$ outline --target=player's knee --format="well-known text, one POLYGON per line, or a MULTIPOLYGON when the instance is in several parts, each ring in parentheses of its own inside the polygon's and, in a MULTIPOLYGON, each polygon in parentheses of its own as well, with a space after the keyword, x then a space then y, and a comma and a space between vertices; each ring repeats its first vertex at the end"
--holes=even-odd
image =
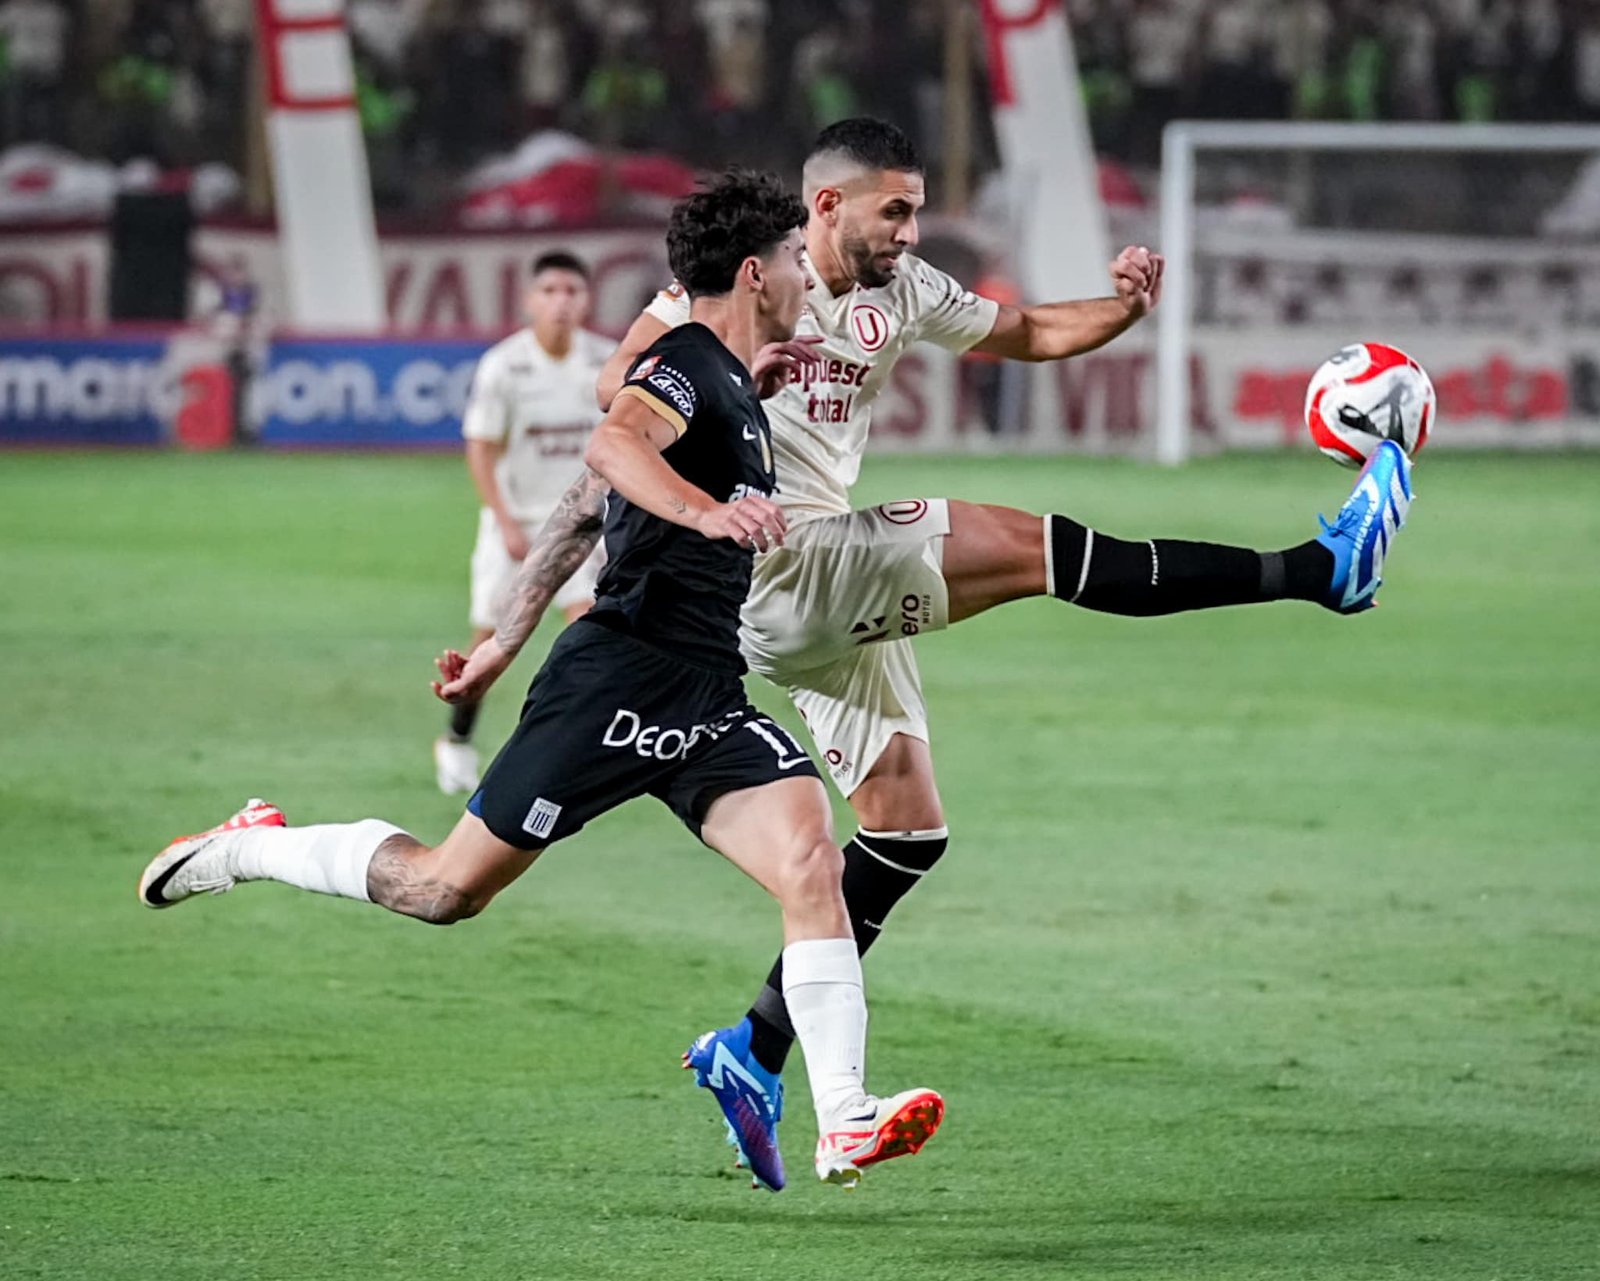
POLYGON ((491 896, 478 896, 453 887, 447 887, 417 903, 411 914, 428 924, 439 925, 451 925, 478 916, 488 905, 491 896))
POLYGON ((1044 519, 1036 513, 1019 509, 1006 508, 1003 524, 1004 534, 1018 560, 1026 559, 1031 563, 1034 558, 1043 559, 1046 533, 1044 519))
POLYGON ((816 906, 830 904, 842 899, 843 853, 831 839, 820 835, 812 839, 797 842, 794 853, 785 863, 780 880, 782 898, 788 906, 816 906))
POLYGON ((1045 523, 1042 517, 1020 509, 988 505, 962 504, 951 501, 953 542, 945 548, 945 578, 979 578, 990 583, 1009 582, 1012 590, 1038 592, 1047 568, 1045 523))

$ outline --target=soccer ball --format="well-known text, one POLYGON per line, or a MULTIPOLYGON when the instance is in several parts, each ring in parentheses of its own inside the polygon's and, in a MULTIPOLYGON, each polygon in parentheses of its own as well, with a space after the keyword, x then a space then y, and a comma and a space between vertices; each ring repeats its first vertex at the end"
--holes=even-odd
POLYGON ((1435 414, 1436 396, 1431 380, 1418 362, 1392 346, 1366 342, 1345 347, 1321 365, 1308 385, 1304 414, 1312 438, 1324 454, 1346 466, 1361 466, 1382 440, 1393 440, 1411 457, 1424 446, 1435 414))

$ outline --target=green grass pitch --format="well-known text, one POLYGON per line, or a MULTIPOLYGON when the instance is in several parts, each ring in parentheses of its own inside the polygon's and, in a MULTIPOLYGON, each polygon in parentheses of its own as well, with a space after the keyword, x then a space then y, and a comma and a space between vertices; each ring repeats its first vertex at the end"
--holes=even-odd
MULTIPOLYGON (((1418 500, 1376 612, 1350 621, 1294 604, 1154 621, 1107 619, 1046 601, 1015 605, 919 642, 954 843, 945 864, 903 907, 868 966, 877 1088, 935 1085, 949 1100, 947 1127, 920 1157, 871 1170, 854 1196, 815 1184, 808 1166, 814 1128, 797 1059, 784 1142, 792 1183, 781 1197, 752 1192, 729 1167, 713 1111, 676 1064, 691 1036, 744 1010, 778 940, 775 908, 647 801, 610 816, 552 854, 480 919, 445 931, 271 885, 155 915, 134 902, 136 874, 169 836, 209 825, 258 792, 304 823, 380 815, 437 838, 459 809, 433 791, 429 746, 443 715, 426 688, 437 648, 461 641, 474 506, 459 458, 0 455, 0 626, 6 663, 0 787, 0 1278, 193 1281, 917 1278, 1489 1279, 1600 1276, 1600 458, 1434 455, 1417 467, 1418 500)), ((940 493, 1068 512, 1122 536, 1187 535, 1278 547, 1305 538, 1350 477, 1309 456, 1212 460, 1170 473, 1110 460, 874 460, 862 498, 940 493)), ((529 653, 495 694, 483 735, 497 742, 535 665, 529 653)))

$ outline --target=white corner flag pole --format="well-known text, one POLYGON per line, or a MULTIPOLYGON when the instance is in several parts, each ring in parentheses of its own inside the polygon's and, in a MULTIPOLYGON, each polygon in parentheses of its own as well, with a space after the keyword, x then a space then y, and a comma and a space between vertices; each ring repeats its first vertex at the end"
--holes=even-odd
POLYGON ((259 56, 263 59, 268 97, 267 133, 274 180, 276 210, 289 305, 288 323, 299 328, 326 332, 379 331, 386 325, 383 284, 365 148, 356 107, 354 74, 342 0, 256 0, 259 56))

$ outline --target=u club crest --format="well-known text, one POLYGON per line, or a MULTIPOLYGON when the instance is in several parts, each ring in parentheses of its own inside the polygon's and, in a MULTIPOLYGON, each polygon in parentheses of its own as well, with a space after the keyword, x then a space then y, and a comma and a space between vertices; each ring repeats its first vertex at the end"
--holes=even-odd
POLYGON ((856 305, 851 311, 850 322, 855 338, 863 350, 869 353, 878 351, 884 346, 889 336, 889 323, 886 315, 876 304, 863 302, 856 305))

